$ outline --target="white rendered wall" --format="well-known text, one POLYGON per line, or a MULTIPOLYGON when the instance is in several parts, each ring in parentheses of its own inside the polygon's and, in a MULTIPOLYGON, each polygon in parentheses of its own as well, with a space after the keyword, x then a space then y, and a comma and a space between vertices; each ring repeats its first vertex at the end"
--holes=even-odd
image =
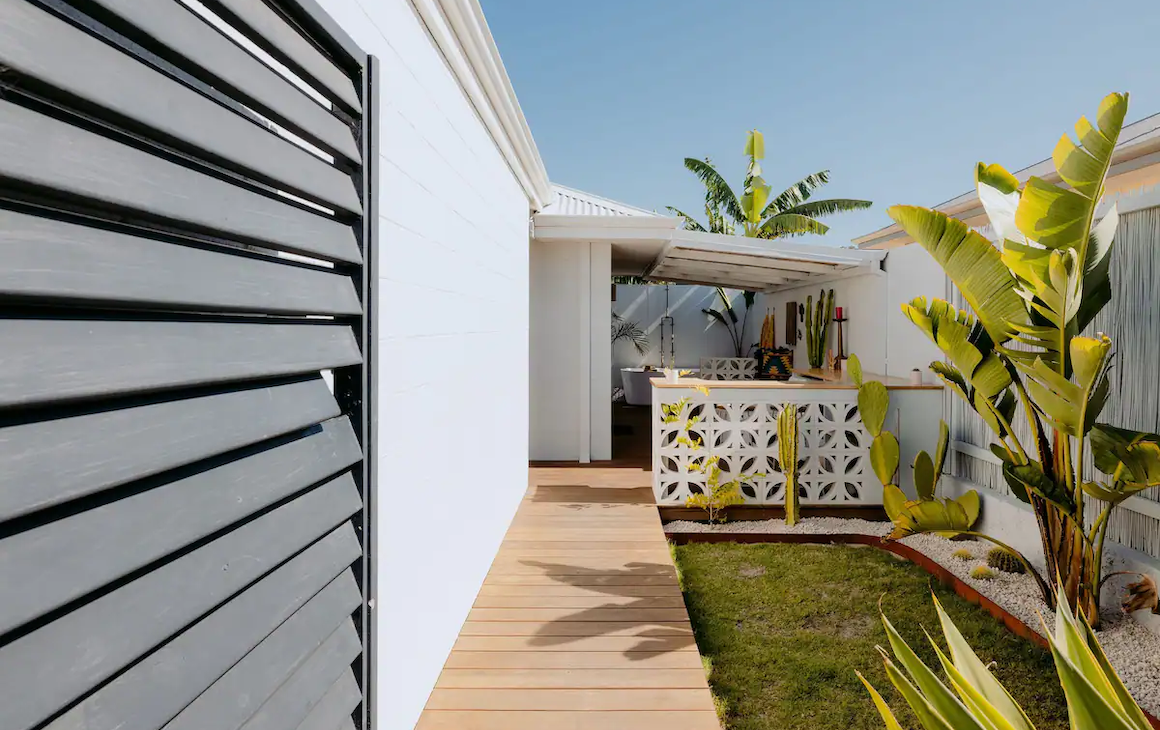
MULTIPOLYGON (((675 321, 675 341, 676 365, 681 368, 697 369, 702 357, 733 357, 734 353, 732 342, 724 327, 703 313, 703 308, 721 309, 715 288, 706 286, 670 285, 668 294, 671 313, 675 321)), ((616 301, 612 303, 612 311, 639 325, 647 333, 650 348, 643 356, 628 342, 619 342, 613 347, 612 358, 611 387, 621 387, 621 368, 648 365, 660 367, 660 321, 666 312, 665 301, 666 287, 662 285, 616 285, 616 301)), ((753 336, 746 339, 747 345, 755 339, 764 310, 759 315, 755 310, 747 329, 753 336)), ((740 290, 726 290, 741 318, 744 312, 744 305, 740 290)), ((669 361, 667 331, 664 354, 666 366, 669 361)))
POLYGON ((537 461, 595 461, 611 459, 611 380, 610 375, 611 247, 607 244, 531 242, 530 333, 530 441, 530 459, 537 461))
POLYGON ((381 59, 379 308, 378 313, 378 544, 376 549, 378 662, 375 671, 379 729, 406 730, 414 726, 469 610, 527 484, 528 200, 407 0, 320 0, 322 5, 362 48, 381 59))

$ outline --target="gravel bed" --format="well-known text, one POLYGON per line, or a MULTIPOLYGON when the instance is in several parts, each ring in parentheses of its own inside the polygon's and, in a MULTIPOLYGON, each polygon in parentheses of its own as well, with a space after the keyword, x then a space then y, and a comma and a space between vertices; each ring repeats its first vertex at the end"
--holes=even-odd
MULTIPOLYGON (((998 572, 994 579, 982 580, 970 577, 971 569, 985 564, 985 554, 992 544, 976 540, 951 540, 933 535, 918 535, 904 538, 901 542, 922 553, 947 569, 966 583, 1041 634, 1053 629, 1054 615, 1041 598, 1033 579, 1027 575, 998 572), (954 551, 967 549, 975 556, 971 561, 953 557, 954 551)), ((1160 716, 1160 636, 1118 610, 1105 608, 1099 639, 1112 664, 1141 706, 1154 716, 1160 716)), ((665 524, 665 531, 675 533, 704 533, 845 534, 885 536, 891 529, 890 523, 828 517, 802 519, 797 526, 789 527, 781 520, 739 521, 718 525, 687 521, 673 521, 665 524)), ((1125 581, 1112 580, 1105 587, 1105 594, 1121 595, 1125 581)))

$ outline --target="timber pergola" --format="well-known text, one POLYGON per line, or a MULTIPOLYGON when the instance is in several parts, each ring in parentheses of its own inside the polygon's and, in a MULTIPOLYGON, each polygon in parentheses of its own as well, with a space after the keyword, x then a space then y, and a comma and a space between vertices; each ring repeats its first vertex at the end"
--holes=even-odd
POLYGON ((824 283, 857 276, 880 275, 886 251, 868 250, 802 243, 786 240, 768 240, 684 230, 678 218, 635 211, 616 215, 579 215, 537 214, 533 219, 533 237, 543 243, 610 243, 612 251, 612 274, 640 276, 650 281, 727 287, 769 293, 788 288, 824 283))
POLYGON ((786 288, 823 283, 857 276, 882 274, 881 262, 886 252, 803 244, 781 240, 764 240, 682 230, 675 230, 672 237, 643 275, 648 280, 676 283, 712 285, 770 293, 786 288))

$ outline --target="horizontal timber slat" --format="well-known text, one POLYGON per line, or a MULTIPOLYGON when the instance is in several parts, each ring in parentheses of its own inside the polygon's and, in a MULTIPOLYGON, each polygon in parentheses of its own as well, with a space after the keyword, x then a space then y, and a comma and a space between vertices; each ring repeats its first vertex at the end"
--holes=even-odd
POLYGON ((643 624, 687 621, 687 614, 683 605, 678 608, 611 607, 603 606, 579 610, 568 608, 474 608, 469 613, 467 621, 484 622, 594 622, 605 623, 626 621, 643 624))
POLYGON ((570 711, 613 710, 631 711, 650 710, 685 711, 712 710, 707 689, 566 689, 530 691, 515 689, 467 689, 435 688, 427 704, 427 710, 514 710, 537 711, 564 710, 570 711))
MULTIPOLYGON (((453 652, 522 652, 529 653, 552 652, 566 652, 572 656, 593 652, 600 653, 686 653, 700 663, 700 656, 691 635, 651 636, 643 633, 639 636, 629 634, 612 636, 570 637, 567 643, 548 643, 535 636, 460 636, 454 646, 453 652)), ((582 666, 585 660, 580 658, 577 666, 582 666)))
POLYGON ((331 95, 352 111, 361 112, 362 106, 351 79, 337 66, 320 52, 264 2, 260 0, 206 0, 211 7, 224 8, 256 33, 254 40, 279 54, 293 66, 304 72, 307 77, 321 83, 320 91, 329 90, 331 95))
POLYGON ((273 572, 192 627, 91 695, 48 726, 47 730, 122 730, 127 727, 159 728, 192 702, 273 631, 359 557, 361 551, 352 529, 344 526, 273 572))
POLYGON ((287 728, 296 728, 325 696, 330 687, 348 670, 351 663, 361 652, 361 642, 353 625, 348 621, 342 624, 278 689, 242 727, 246 730, 283 730, 287 728))
POLYGON ((703 673, 704 669, 698 653, 690 651, 598 651, 578 652, 569 647, 567 651, 503 651, 473 651, 455 650, 449 657, 444 670, 479 669, 511 669, 532 670, 549 669, 562 670, 585 669, 619 669, 632 671, 645 668, 690 669, 703 673))
POLYGON ((168 563, 1 647, 0 652, 0 685, 7 689, 9 700, 0 705, 0 726, 8 730, 29 730, 170 637, 350 517, 360 508, 360 498, 350 475, 345 475, 168 563))
POLYGON ((245 723, 278 688, 347 620, 360 602, 360 595, 351 573, 345 571, 271 633, 265 639, 166 725, 164 730, 201 730, 206 727, 218 730, 235 730, 245 723))
MULTIPOLYGON (((6 467, 0 471, 0 518, 8 519, 94 493, 315 424, 339 415, 339 409, 321 376, 299 382, 225 392, 21 424, 0 428, 0 459, 6 467)), ((343 432, 340 424, 328 426, 331 440, 343 432)))
POLYGON ((219 79, 238 93, 252 105, 326 148, 356 162, 361 160, 360 152, 351 128, 276 72, 204 21, 179 0, 151 0, 145 4, 137 0, 91 0, 106 10, 132 24, 144 34, 204 70, 198 77, 216 87, 222 86, 219 79))
POLYGON ((361 255, 352 226, 241 187, 7 101, 0 101, 0 174, 14 180, 107 204, 218 232, 227 237, 238 236, 287 250, 337 261, 361 262, 361 255))
POLYGON ((296 730, 339 730, 347 727, 351 720, 351 714, 360 701, 361 695, 359 687, 351 672, 347 671, 343 673, 322 698, 310 711, 296 730))
POLYGON ((0 0, 0 61, 8 67, 172 137, 212 155, 223 158, 331 206, 361 214, 361 205, 350 176, 246 117, 219 104, 62 19, 23 0, 0 0), (43 53, 45 45, 60 49, 58 53, 43 53))
POLYGON ((7 599, 0 604, 0 634, 7 631, 239 521, 356 463, 362 452, 347 418, 338 418, 306 436, 217 466, 72 516, 22 532, 0 542, 0 585, 4 585, 7 599))
POLYGON ((537 636, 545 638, 556 637, 562 638, 573 637, 602 636, 612 634, 630 635, 634 636, 643 630, 655 631, 655 636, 692 636, 691 625, 687 621, 674 621, 670 622, 652 621, 643 624, 637 620, 619 621, 593 621, 555 622, 529 621, 525 622, 509 621, 468 621, 464 622, 460 636, 537 636))
POLYGON ((350 276, 256 258, 232 255, 0 209, 0 238, 4 246, 4 266, 0 271, 0 296, 24 299, 45 299, 55 302, 109 303, 151 309, 240 313, 352 315, 360 313, 362 307, 350 276))
POLYGON ((436 686, 442 688, 545 689, 708 689, 703 667, 674 669, 651 667, 646 672, 633 668, 610 668, 590 669, 584 668, 550 669, 541 668, 527 669, 444 669, 436 686))
POLYGON ((584 599, 592 597, 612 595, 623 597, 681 597, 680 587, 672 584, 654 585, 626 585, 616 586, 614 591, 605 590, 608 586, 592 585, 572 585, 555 582, 534 584, 506 584, 488 581, 482 586, 478 595, 480 599, 495 597, 499 598, 538 597, 548 598, 555 597, 573 597, 584 599))
POLYGON ((667 710, 641 711, 563 711, 553 710, 528 712, 524 711, 431 711, 423 716, 415 730, 543 730, 548 727, 557 730, 620 730, 626 728, 637 730, 720 730, 716 714, 713 710, 679 711, 667 710))
POLYGON ((42 319, 0 319, 0 348, 6 353, 7 375, 0 383, 0 406, 14 406, 165 389, 313 372, 361 362, 361 355, 351 328, 344 325, 303 323, 299 324, 42 319))
POLYGON ((662 608, 683 609, 685 604, 680 593, 663 596, 639 597, 623 596, 617 592, 613 593, 561 596, 545 595, 499 596, 480 594, 474 604, 474 608, 500 609, 515 608, 524 609, 587 608, 609 607, 636 608, 662 608))

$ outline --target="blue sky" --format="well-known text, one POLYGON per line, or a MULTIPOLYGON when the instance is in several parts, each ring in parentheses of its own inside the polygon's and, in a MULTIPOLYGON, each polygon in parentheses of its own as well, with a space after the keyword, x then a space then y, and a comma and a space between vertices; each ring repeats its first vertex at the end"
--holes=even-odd
POLYGON ((1129 122, 1160 112, 1160 1, 997 0, 800 0, 796 2, 705 0, 480 0, 552 181, 651 209, 673 205, 699 215, 703 209, 701 184, 682 166, 683 157, 711 157, 736 190, 743 176, 745 130, 756 127, 765 134, 767 153, 763 171, 775 194, 805 175, 828 167, 833 177, 821 196, 873 199, 874 208, 827 219, 832 231, 821 242, 839 245, 889 223, 884 208, 896 203, 933 205, 969 190, 975 161, 998 162, 1014 170, 1048 157, 1058 137, 1082 114, 1093 115, 1102 96, 1115 89, 1132 92, 1129 122))

